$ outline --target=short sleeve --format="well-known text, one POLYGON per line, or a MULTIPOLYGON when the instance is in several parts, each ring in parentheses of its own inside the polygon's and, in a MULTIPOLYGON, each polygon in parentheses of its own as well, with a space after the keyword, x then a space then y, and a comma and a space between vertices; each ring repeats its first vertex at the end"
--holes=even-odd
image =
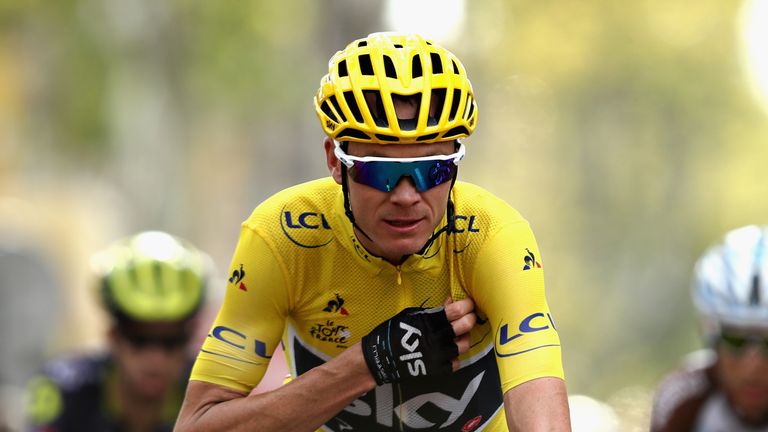
POLYGON ((285 270, 267 242, 251 228, 244 226, 229 270, 226 292, 222 306, 201 348, 191 374, 191 380, 209 382, 247 393, 257 385, 265 373, 272 354, 281 338, 289 308, 289 303, 285 280, 285 270))
POLYGON ((495 336, 494 345, 503 393, 519 384, 536 378, 549 376, 563 378, 560 340, 546 299, 544 281, 544 265, 533 233, 525 219, 500 228, 485 242, 477 258, 469 290, 482 314, 486 315, 495 336))

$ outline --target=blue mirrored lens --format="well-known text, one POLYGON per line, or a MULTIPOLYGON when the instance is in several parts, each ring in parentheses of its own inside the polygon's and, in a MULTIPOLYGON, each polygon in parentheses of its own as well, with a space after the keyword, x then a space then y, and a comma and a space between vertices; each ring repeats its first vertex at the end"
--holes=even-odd
POLYGON ((423 192, 451 180, 457 172, 457 166, 452 160, 425 160, 412 162, 396 162, 374 161, 367 162, 355 161, 349 169, 350 177, 356 182, 375 188, 384 192, 391 192, 403 176, 410 177, 418 191, 423 192))

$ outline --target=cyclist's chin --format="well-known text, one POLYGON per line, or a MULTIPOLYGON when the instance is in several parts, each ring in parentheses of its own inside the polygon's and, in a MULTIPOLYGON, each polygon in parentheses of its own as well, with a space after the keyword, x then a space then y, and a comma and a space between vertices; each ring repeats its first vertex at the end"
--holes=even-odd
POLYGON ((752 421, 765 420, 768 410, 768 389, 754 386, 746 386, 739 389, 732 394, 733 401, 738 407, 743 416, 752 421))
POLYGON ((380 256, 392 262, 397 262, 404 256, 411 255, 419 252, 426 242, 426 238, 402 238, 394 240, 392 239, 382 241, 378 244, 380 256))
POLYGON ((358 235, 358 238, 368 251, 391 262, 397 262, 404 256, 415 254, 420 251, 431 235, 432 231, 425 228, 405 233, 392 233, 385 229, 383 230, 378 228, 367 231, 371 236, 370 240, 365 235, 358 235))

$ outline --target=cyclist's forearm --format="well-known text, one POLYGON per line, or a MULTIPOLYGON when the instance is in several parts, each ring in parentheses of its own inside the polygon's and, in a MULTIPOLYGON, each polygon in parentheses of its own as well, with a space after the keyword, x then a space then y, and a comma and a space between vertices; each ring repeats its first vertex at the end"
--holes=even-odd
POLYGON ((571 430, 567 394, 565 383, 561 378, 553 377, 542 377, 521 384, 507 391, 504 396, 505 412, 509 431, 532 431, 565 432, 571 430))
POLYGON ((175 431, 253 431, 314 431, 357 398, 375 387, 375 382, 364 361, 359 344, 351 347, 338 357, 307 372, 288 384, 269 392, 246 396, 231 392, 219 393, 200 389, 224 389, 209 384, 192 382, 177 423, 175 431))

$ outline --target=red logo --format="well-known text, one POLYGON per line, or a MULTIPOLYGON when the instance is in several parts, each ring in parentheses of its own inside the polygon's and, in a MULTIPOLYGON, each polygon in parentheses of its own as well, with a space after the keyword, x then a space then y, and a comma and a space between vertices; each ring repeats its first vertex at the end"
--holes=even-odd
POLYGON ((475 429, 480 423, 482 419, 482 417, 483 416, 479 415, 470 420, 462 427, 461 432, 469 432, 475 429))

